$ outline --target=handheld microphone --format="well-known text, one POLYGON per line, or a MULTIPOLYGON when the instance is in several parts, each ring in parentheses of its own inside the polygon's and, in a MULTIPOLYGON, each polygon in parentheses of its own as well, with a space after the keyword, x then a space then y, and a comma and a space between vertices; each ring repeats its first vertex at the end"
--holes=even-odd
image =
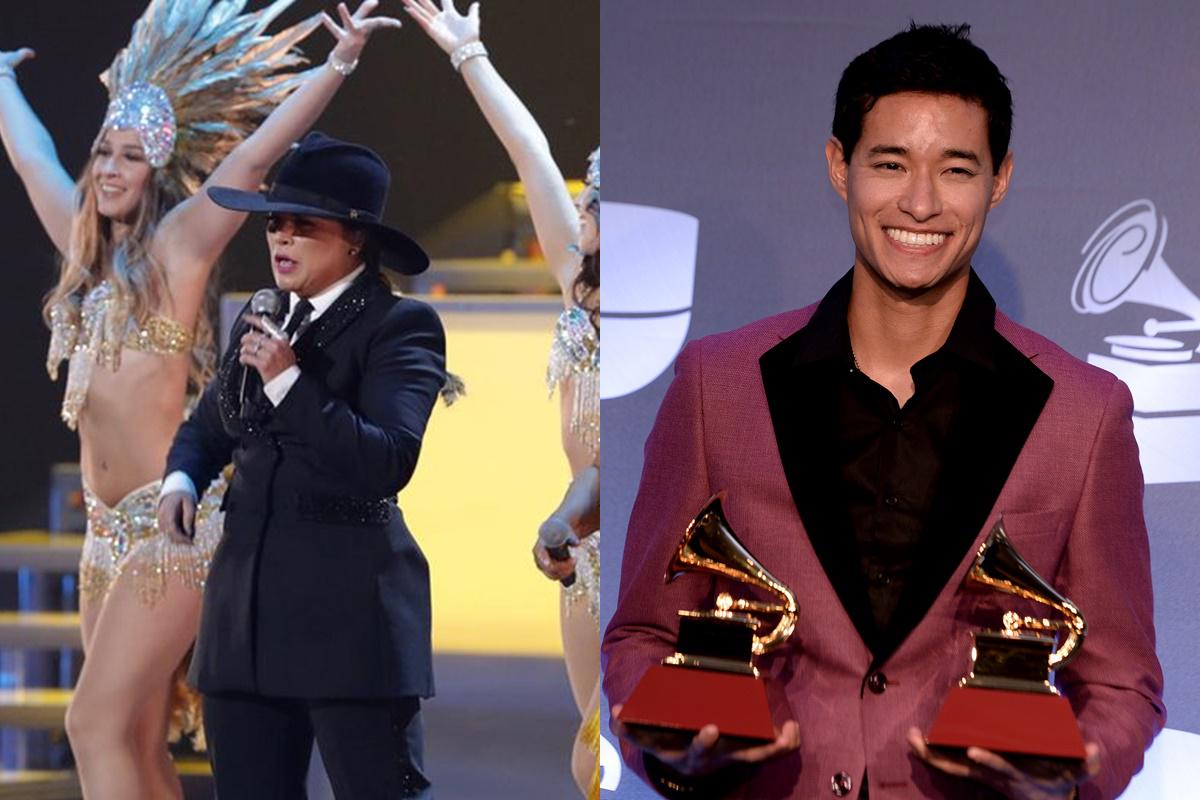
MULTIPOLYGON (((568 545, 578 545, 578 540, 570 526, 556 515, 551 515, 539 528, 539 539, 552 559, 556 561, 567 561, 571 556, 568 545)), ((577 576, 573 573, 567 577, 560 579, 560 583, 565 587, 573 586, 577 576)))
MULTIPOLYGON (((273 337, 281 339, 285 338, 274 319, 282 317, 283 305, 280 293, 274 289, 260 289, 253 295, 250 304, 251 314, 264 317, 267 323, 268 330, 273 337)), ((250 416, 246 403, 246 385, 250 367, 244 364, 239 397, 242 418, 250 416)))

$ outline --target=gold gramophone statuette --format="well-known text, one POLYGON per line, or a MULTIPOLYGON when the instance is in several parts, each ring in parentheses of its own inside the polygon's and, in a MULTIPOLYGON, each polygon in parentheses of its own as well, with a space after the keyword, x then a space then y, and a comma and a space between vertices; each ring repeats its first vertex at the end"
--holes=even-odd
POLYGON ((716 724, 723 736, 752 742, 773 740, 775 735, 762 679, 752 659, 784 643, 794 630, 798 608, 794 593, 761 565, 737 539, 722 511, 723 492, 711 498, 688 526, 666 572, 665 581, 669 583, 687 572, 702 572, 720 576, 776 597, 778 602, 763 602, 734 597, 729 591, 718 594, 715 608, 707 611, 680 610, 676 652, 648 670, 624 706, 619 719, 633 731, 694 733, 707 724, 716 724), (779 618, 766 634, 757 633, 771 617, 779 618))
POLYGON ((1035 618, 1008 611, 1002 618, 1003 630, 977 631, 973 636, 972 669, 948 695, 926 739, 930 745, 951 748, 977 746, 999 752, 1067 759, 1085 758, 1083 742, 1071 707, 1054 686, 1050 674, 1070 661, 1078 652, 1086 633, 1086 621, 1077 607, 1038 575, 1016 551, 999 520, 983 544, 964 583, 969 586, 996 590, 1050 607, 1063 615, 1061 619, 1035 618), (1066 632, 1061 645, 1056 642, 1058 633, 1066 632))

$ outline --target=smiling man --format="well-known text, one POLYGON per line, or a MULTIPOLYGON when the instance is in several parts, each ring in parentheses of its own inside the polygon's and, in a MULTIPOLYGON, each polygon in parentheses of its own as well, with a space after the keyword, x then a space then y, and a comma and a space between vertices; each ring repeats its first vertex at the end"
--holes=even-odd
POLYGON ((914 26, 855 58, 842 75, 826 157, 831 185, 847 204, 855 264, 818 304, 687 345, 646 446, 645 466, 628 533, 617 608, 605 638, 605 687, 617 716, 645 669, 674 650, 678 610, 710 608, 717 591, 746 595, 746 588, 694 572, 664 586, 662 576, 687 524, 713 494, 725 491, 725 514, 749 551, 796 593, 801 613, 786 645, 756 661, 772 686, 777 739, 764 746, 736 750, 712 724, 700 730, 686 751, 642 750, 630 737, 623 743, 626 760, 665 796, 772 798, 863 797, 1116 797, 1140 766, 1143 752, 1163 724, 1162 674, 1155 656, 1148 552, 1130 394, 1123 384, 1005 317, 970 266, 989 212, 1005 198, 1012 174, 1010 91, 998 69, 961 27, 914 26), (998 627, 1009 598, 964 592, 961 583, 977 549, 1002 512, 1016 551, 1088 616, 1088 643, 1056 679, 1080 721, 1087 758, 1071 763, 1012 758, 973 748, 957 756, 932 752, 923 741, 946 694, 968 670, 971 632, 998 627))

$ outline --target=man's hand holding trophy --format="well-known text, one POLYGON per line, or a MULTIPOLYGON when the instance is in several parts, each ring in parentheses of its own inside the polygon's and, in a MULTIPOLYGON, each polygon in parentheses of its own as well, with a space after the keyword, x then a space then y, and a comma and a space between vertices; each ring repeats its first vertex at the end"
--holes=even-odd
MULTIPOLYGON (((752 659, 786 642, 794 631, 797 612, 796 596, 751 555, 734 534, 722 510, 723 493, 717 495, 691 520, 666 572, 666 583, 688 572, 706 572, 764 592, 777 602, 760 602, 719 592, 712 610, 680 610, 676 652, 648 669, 624 705, 614 706, 615 732, 632 741, 668 768, 669 773, 650 777, 668 791, 676 780, 708 775, 728 765, 761 761, 799 747, 799 725, 791 719, 776 727, 771 716, 765 683, 752 659)), ((1099 771, 1097 746, 1084 743, 1071 706, 1054 685, 1051 674, 1078 654, 1088 629, 1082 612, 1035 572, 1013 547, 1000 519, 981 546, 964 585, 968 588, 998 591, 1054 609, 1062 618, 1024 616, 1010 610, 1001 617, 1002 629, 974 632, 971 671, 950 691, 927 735, 912 729, 908 739, 916 756, 945 771, 985 782, 1018 798, 1068 797, 1079 781, 1099 771)))
POLYGON ((719 494, 713 497, 689 524, 665 575, 667 583, 688 572, 702 572, 720 576, 766 593, 777 602, 760 602, 719 592, 713 610, 680 610, 676 652, 648 669, 625 704, 613 708, 619 734, 626 737, 684 775, 706 774, 730 762, 756 762, 799 746, 799 730, 795 721, 785 721, 778 729, 772 722, 765 683, 752 659, 784 643, 794 630, 797 611, 796 595, 766 570, 737 539, 724 515, 719 494))
POLYGON ((1088 629, 1082 612, 1036 573, 1013 546, 1000 519, 981 546, 964 584, 971 588, 991 589, 1050 607, 1063 615, 1061 619, 1036 618, 1009 611, 1002 616, 1002 630, 979 631, 973 635, 972 670, 950 691, 927 735, 913 729, 908 738, 916 755, 945 771, 985 782, 1013 797, 1067 797, 1081 779, 1098 773, 1099 757, 1097 746, 1084 743, 1071 706, 1054 685, 1051 674, 1077 656, 1088 629), (1060 645, 1056 637, 1060 631, 1066 632, 1060 645))

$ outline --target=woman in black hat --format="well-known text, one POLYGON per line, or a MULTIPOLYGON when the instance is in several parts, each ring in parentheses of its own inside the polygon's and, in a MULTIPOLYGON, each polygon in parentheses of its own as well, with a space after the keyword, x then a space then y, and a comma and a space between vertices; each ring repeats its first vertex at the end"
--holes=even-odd
POLYGON ((288 155, 270 188, 260 193, 213 187, 208 196, 225 208, 265 215, 272 270, 283 301, 278 319, 248 313, 232 332, 233 346, 191 418, 180 428, 170 452, 158 524, 180 540, 191 536, 196 486, 202 486, 233 457, 234 472, 226 498, 224 535, 212 561, 190 679, 201 691, 217 791, 222 799, 301 796, 314 735, 338 798, 425 797, 429 784, 421 770, 419 699, 433 695, 428 567, 395 502, 413 473, 428 417, 445 379, 443 329, 435 312, 422 302, 394 296, 377 269, 382 265, 413 275, 427 268, 429 258, 412 239, 381 221, 390 177, 380 157, 368 149, 313 132, 288 155))
POLYGON ((598 614, 599 574, 599 330, 599 150, 593 155, 584 192, 573 202, 542 130, 524 105, 491 64, 480 36, 479 3, 472 4, 466 16, 458 12, 452 0, 441 0, 441 9, 430 0, 404 0, 406 11, 447 54, 510 157, 525 188, 530 212, 541 249, 561 288, 565 308, 555 329, 547 381, 559 390, 562 416, 562 443, 574 478, 561 506, 543 523, 534 552, 537 565, 547 577, 564 582, 561 609, 564 654, 573 695, 583 718, 573 749, 572 773, 583 796, 593 798, 599 796, 599 647, 598 614))

